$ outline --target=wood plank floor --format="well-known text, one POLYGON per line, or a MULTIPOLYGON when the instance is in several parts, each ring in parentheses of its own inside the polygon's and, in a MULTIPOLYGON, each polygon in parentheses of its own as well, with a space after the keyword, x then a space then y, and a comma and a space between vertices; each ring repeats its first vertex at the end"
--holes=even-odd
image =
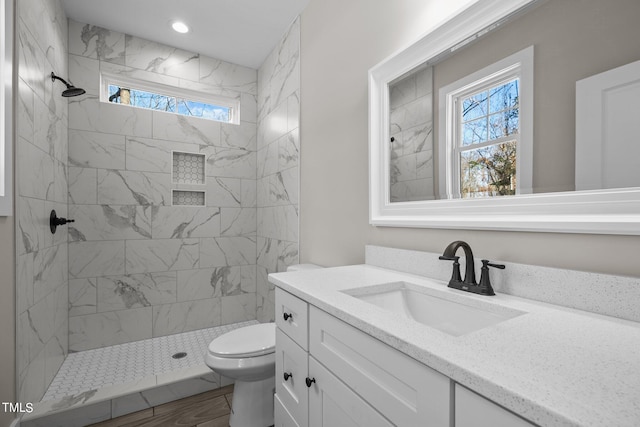
POLYGON ((161 405, 92 425, 89 427, 228 427, 231 402, 233 390, 233 385, 225 387, 161 405))

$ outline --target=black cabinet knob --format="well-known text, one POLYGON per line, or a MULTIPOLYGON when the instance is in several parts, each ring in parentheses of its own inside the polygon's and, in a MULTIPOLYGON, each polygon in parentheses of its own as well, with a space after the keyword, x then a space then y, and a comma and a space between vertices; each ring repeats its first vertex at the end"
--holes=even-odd
POLYGON ((308 376, 305 380, 307 387, 310 388, 312 384, 316 382, 315 378, 310 379, 308 376))
POLYGON ((284 380, 286 381, 290 378, 292 377, 292 373, 286 373, 285 371, 284 376, 284 380))
POLYGON ((293 315, 289 313, 286 313, 286 311, 283 315, 284 320, 287 321, 290 317, 292 320, 293 316, 293 315))

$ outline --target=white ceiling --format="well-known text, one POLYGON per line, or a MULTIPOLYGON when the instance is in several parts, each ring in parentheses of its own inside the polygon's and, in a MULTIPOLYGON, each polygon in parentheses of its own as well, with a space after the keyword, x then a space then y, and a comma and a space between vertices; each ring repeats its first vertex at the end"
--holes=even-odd
POLYGON ((79 22, 100 26, 111 30, 128 34, 253 68, 258 68, 283 35, 298 14, 299 15, 310 0, 107 0, 62 0, 66 14, 70 18, 79 22), (181 20, 191 28, 188 34, 179 34, 172 30, 170 24, 176 20, 181 20))

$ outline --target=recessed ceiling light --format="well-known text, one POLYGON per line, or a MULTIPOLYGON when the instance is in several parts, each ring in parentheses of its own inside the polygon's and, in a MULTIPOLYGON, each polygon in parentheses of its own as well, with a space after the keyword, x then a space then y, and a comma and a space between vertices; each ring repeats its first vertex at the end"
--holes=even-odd
POLYGON ((172 27, 176 32, 181 33, 186 33, 189 31, 189 27, 185 24, 183 22, 177 21, 172 24, 172 27))

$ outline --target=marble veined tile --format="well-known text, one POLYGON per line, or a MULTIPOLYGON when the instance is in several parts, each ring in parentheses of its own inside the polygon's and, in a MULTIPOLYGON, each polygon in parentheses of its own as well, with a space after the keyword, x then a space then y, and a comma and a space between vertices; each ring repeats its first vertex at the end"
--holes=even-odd
POLYGON ((46 224, 47 216, 45 216, 45 202, 41 200, 18 196, 17 195, 16 200, 17 209, 16 214, 18 225, 16 232, 16 241, 18 250, 18 254, 22 254, 36 252, 44 247, 46 229, 42 223, 46 224))
POLYGON ((199 82, 206 83, 218 87, 230 88, 238 91, 252 94, 256 94, 257 88, 257 70, 208 57, 200 57, 200 63, 199 82))
POLYGON ((221 307, 220 298, 206 299, 169 304, 153 307, 153 336, 156 337, 221 325, 221 307))
POLYGON ((16 172, 18 175, 17 184, 20 195, 45 200, 53 196, 54 192, 54 180, 53 176, 54 172, 54 159, 48 154, 44 152, 39 148, 29 143, 22 139, 19 139, 17 157, 18 168, 16 172))
POLYGON ((199 145, 165 140, 135 137, 126 137, 126 169, 132 171, 139 171, 171 173, 172 167, 172 151, 177 151, 191 153, 198 153, 199 149, 199 145))
POLYGON ((16 25, 18 40, 18 75, 33 91, 41 100, 44 100, 45 70, 45 58, 36 41, 22 20, 17 20, 16 25))
POLYGON ((240 120, 244 122, 257 123, 257 95, 246 93, 241 93, 240 116, 240 120))
POLYGON ((164 238, 179 239, 195 237, 214 237, 220 235, 220 209, 216 207, 206 207, 198 208, 169 206, 165 207, 160 206, 152 208, 152 234, 154 239, 164 238))
POLYGON ((278 169, 281 170, 287 169, 298 165, 299 161, 300 142, 299 141, 299 132, 297 128, 278 140, 278 169))
POLYGON ((34 271, 34 266, 33 262, 34 256, 32 253, 17 256, 16 279, 17 286, 16 287, 16 313, 19 315, 34 304, 34 291, 33 287, 34 271))
POLYGON ((68 282, 68 252, 66 243, 39 250, 34 256, 34 300, 37 301, 68 282))
POLYGON ((188 117, 170 113, 153 111, 153 138, 178 142, 212 146, 220 146, 220 131, 221 123, 216 121, 194 117, 188 117))
POLYGON ((390 116, 390 133, 393 134, 416 126, 424 122, 426 117, 431 117, 432 113, 432 100, 430 95, 427 95, 405 105, 399 107, 391 111, 390 116))
POLYGON ((68 171, 68 186, 69 194, 68 199, 70 204, 97 204, 97 169, 70 167, 68 171))
POLYGON ((298 243, 296 242, 273 239, 270 238, 258 237, 258 265, 267 268, 267 273, 285 272, 288 266, 298 263, 298 243))
POLYGON ((120 275, 125 273, 125 246, 124 241, 92 241, 90 242, 73 242, 69 243, 69 274, 70 278, 87 278, 111 275, 120 275))
POLYGON ((257 156, 258 168, 256 172, 258 178, 262 178, 272 174, 278 171, 279 157, 279 142, 277 141, 269 144, 257 152, 257 156))
POLYGON ((151 137, 152 131, 152 111, 119 104, 112 104, 104 102, 100 102, 97 96, 89 95, 85 95, 81 97, 70 98, 69 103, 69 129, 81 130, 141 137, 151 137))
POLYGON ((125 169, 125 136, 119 135, 77 130, 70 129, 69 134, 69 162, 71 166, 111 169, 125 169))
POLYGON ((120 33, 89 24, 83 24, 69 19, 69 53, 95 59, 122 64, 124 64, 125 44, 125 35, 120 33))
POLYGON ((97 278, 85 278, 83 279, 75 279, 69 280, 69 316, 71 317, 80 315, 96 313, 97 311, 97 278))
POLYGON ((165 272, 161 273, 133 274, 134 275, 101 277, 97 279, 97 294, 98 312, 121 310, 176 302, 177 297, 176 288, 177 272, 165 272))
POLYGON ((237 178, 228 178, 208 177, 206 185, 206 201, 208 206, 227 207, 238 207, 242 205, 242 185, 241 187, 242 180, 237 178))
POLYGON ((195 81, 199 79, 200 56, 198 54, 143 39, 126 34, 125 65, 147 71, 178 77, 195 81))
POLYGON ((69 236, 72 241, 96 241, 138 239, 151 239, 151 207, 138 206, 84 205, 71 205, 69 216, 76 221, 69 225, 69 236))
POLYGON ((247 122, 240 122, 240 124, 235 124, 221 123, 221 140, 219 145, 226 147, 230 147, 243 148, 252 151, 256 151, 257 127, 255 123, 247 122))
POLYGON ((222 296, 222 285, 236 281, 239 285, 240 281, 240 268, 233 269, 226 267, 186 270, 177 272, 178 275, 177 298, 179 302, 205 299, 218 297, 222 296))
POLYGON ((73 317, 69 318, 69 350, 74 352, 151 338, 152 326, 152 307, 143 307, 126 310, 113 311, 73 317))
POLYGON ((250 179, 241 179, 241 206, 246 208, 257 207, 257 184, 256 180, 250 179))
MULTIPOLYGON (((262 236, 280 240, 293 241, 298 241, 298 214, 297 207, 292 205, 286 205, 282 206, 257 208, 258 228, 262 236)), ((223 224, 224 222, 224 214, 223 216, 223 224)))
POLYGON ((243 321, 252 320, 256 318, 256 292, 253 293, 222 297, 221 312, 221 320, 222 324, 233 323, 243 321))
POLYGON ((100 65, 99 60, 82 56, 70 54, 69 57, 69 80, 74 86, 84 88, 87 94, 99 96, 100 92, 100 79, 98 78, 100 70, 100 65))
POLYGON ((206 175, 210 177, 230 177, 250 179, 255 179, 256 175, 256 152, 238 148, 233 148, 213 147, 212 146, 201 148, 200 152, 206 155, 206 175))
POLYGON ((126 266, 127 274, 151 272, 158 272, 174 270, 183 270, 197 268, 199 263, 199 239, 156 239, 147 241, 145 240, 132 240, 126 241, 126 249, 127 253, 126 266))
POLYGON ((298 168, 294 167, 272 175, 269 178, 269 195, 268 202, 270 206, 292 204, 297 206, 298 200, 298 187, 299 183, 298 172, 298 168))
POLYGON ((129 204, 145 206, 154 205, 170 205, 171 201, 170 196, 170 174, 147 172, 121 171, 114 170, 98 170, 97 177, 97 189, 98 203, 103 204, 129 204))
POLYGON ((30 87, 26 84, 22 78, 18 78, 17 117, 17 135, 27 141, 33 144, 34 126, 34 93, 30 87))
POLYGON ((256 263, 256 238, 252 236, 241 236, 237 237, 227 237, 205 238, 201 239, 200 244, 200 268, 245 265, 250 265, 256 263))
POLYGON ((237 236, 254 236, 256 233, 256 209, 252 208, 221 208, 221 235, 226 237, 237 236))

